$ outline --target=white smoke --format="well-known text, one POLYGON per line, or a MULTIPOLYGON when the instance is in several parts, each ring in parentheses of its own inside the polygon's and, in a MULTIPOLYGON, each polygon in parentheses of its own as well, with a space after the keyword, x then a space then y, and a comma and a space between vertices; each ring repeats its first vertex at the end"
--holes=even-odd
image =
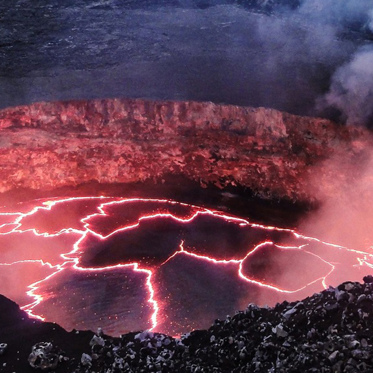
POLYGON ((316 236, 320 239, 354 249, 366 249, 373 246, 373 232, 371 228, 373 224, 373 191, 372 187, 373 181, 373 153, 368 149, 354 159, 349 155, 343 153, 334 156, 315 168, 310 176, 308 185, 309 189, 321 204, 318 210, 307 216, 300 225, 300 230, 307 235, 316 236))
POLYGON ((368 124, 372 120, 373 112, 373 45, 359 48, 350 61, 339 67, 333 75, 329 91, 319 100, 318 105, 321 110, 327 107, 333 107, 339 110, 342 114, 347 124, 363 125, 368 124))
POLYGON ((371 31, 373 32, 373 9, 372 9, 368 12, 369 18, 369 20, 367 26, 370 30, 371 31))

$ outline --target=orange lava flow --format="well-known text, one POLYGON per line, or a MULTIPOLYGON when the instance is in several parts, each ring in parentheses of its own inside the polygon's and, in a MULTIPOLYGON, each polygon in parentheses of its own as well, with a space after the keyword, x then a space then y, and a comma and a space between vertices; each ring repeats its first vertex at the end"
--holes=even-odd
POLYGON ((370 251, 358 251, 331 243, 327 243, 315 238, 305 236, 290 229, 254 224, 243 218, 236 217, 214 210, 163 199, 157 199, 94 197, 73 197, 67 198, 34 201, 36 205, 26 212, 8 211, 0 212, 0 238, 9 239, 18 235, 32 234, 36 239, 77 237, 74 243, 65 252, 58 246, 60 260, 56 265, 48 260, 48 256, 35 259, 28 257, 27 251, 23 251, 23 257, 17 257, 17 249, 10 253, 6 250, 0 249, 0 269, 27 264, 38 266, 46 266, 52 273, 27 285, 26 294, 32 301, 21 306, 30 316, 45 320, 34 310, 47 299, 40 286, 47 284, 57 275, 68 269, 76 272, 99 273, 125 269, 144 275, 146 279, 144 285, 147 292, 147 303, 151 313, 149 320, 150 330, 156 330, 163 318, 162 311, 163 299, 159 299, 160 284, 155 283, 155 277, 159 270, 181 258, 186 257, 214 266, 232 266, 236 269, 237 280, 273 292, 283 294, 284 298, 291 294, 300 294, 313 286, 320 286, 326 288, 345 276, 346 262, 351 268, 352 277, 360 277, 360 269, 373 271, 373 257, 370 251), (186 246, 185 240, 180 238, 178 247, 159 264, 147 264, 144 258, 134 261, 124 261, 112 265, 88 267, 82 264, 82 258, 86 253, 86 249, 81 246, 89 237, 93 237, 102 243, 119 235, 132 232, 153 221, 170 221, 185 227, 201 218, 209 218, 225 223, 241 232, 250 229, 257 230, 266 234, 285 234, 286 238, 278 242, 269 238, 253 244, 247 244, 245 252, 228 257, 214 255, 214 250, 204 252, 196 245, 186 246), (85 207, 89 213, 77 217, 78 224, 74 227, 57 223, 58 231, 51 231, 47 228, 43 229, 43 222, 38 222, 38 227, 30 227, 30 223, 24 223, 42 214, 54 219, 64 217, 53 215, 53 211, 60 209, 68 220, 75 203, 87 204, 85 207), (305 276, 299 284, 291 288, 287 286, 290 276, 289 271, 297 271, 296 265, 305 265, 305 276), (320 268, 309 268, 306 263, 290 265, 295 255, 304 255, 320 264, 320 268), (107 234, 94 228, 94 223, 111 217, 114 228, 107 234), (266 272, 266 267, 272 254, 279 259, 278 263, 285 263, 284 271, 278 271, 276 259, 271 259, 271 269, 266 272), (145 206, 148 210, 143 214, 136 211, 135 206, 145 206), (281 279, 275 279, 278 272, 281 279))

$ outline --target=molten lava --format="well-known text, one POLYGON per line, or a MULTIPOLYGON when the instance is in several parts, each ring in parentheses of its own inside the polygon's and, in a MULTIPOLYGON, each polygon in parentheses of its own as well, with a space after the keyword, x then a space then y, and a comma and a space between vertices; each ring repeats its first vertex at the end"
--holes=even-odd
POLYGON ((346 280, 359 280, 373 268, 373 257, 370 250, 358 251, 304 236, 292 230, 254 224, 245 219, 227 215, 222 212, 168 200, 111 198, 105 197, 80 197, 34 201, 15 211, 3 208, 0 212, 0 261, 1 273, 0 292, 19 303, 30 315, 58 323, 68 329, 95 329, 100 326, 108 333, 115 335, 141 329, 149 329, 176 335, 191 329, 206 327, 216 318, 220 318, 251 303, 271 305, 282 300, 296 300, 346 280))

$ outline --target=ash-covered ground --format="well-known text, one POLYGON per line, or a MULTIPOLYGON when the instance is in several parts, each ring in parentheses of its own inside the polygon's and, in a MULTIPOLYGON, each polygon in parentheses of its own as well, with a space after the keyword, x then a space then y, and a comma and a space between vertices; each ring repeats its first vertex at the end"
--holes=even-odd
POLYGON ((98 329, 97 333, 72 331, 68 333, 56 325, 29 319, 14 303, 2 297, 0 303, 2 316, 1 321, 0 372, 30 372, 34 369, 70 373, 166 372, 334 372, 373 372, 373 276, 365 276, 363 284, 356 282, 346 282, 335 288, 330 288, 298 302, 276 304, 274 308, 260 308, 253 304, 224 320, 216 320, 208 330, 197 330, 177 338, 161 334, 148 332, 132 333, 113 339, 98 329))

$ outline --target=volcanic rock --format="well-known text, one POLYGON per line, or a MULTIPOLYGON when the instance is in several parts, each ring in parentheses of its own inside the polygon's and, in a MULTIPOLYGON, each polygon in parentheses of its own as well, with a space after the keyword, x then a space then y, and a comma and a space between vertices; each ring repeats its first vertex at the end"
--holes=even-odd
MULTIPOLYGON (((89 353, 89 341, 92 336, 92 332, 83 345, 74 338, 81 333, 67 333, 62 329, 57 327, 54 336, 43 334, 44 340, 52 339, 72 346, 66 354, 71 360, 62 362, 63 370, 56 370, 67 373, 108 372, 112 373, 129 372, 298 372, 373 372, 373 302, 363 304, 348 300, 358 299, 365 295, 367 299, 372 299, 373 289, 372 283, 346 282, 335 288, 330 288, 305 299, 301 302, 284 302, 272 308, 260 308, 251 304, 245 310, 223 320, 218 320, 207 330, 193 331, 177 338, 147 331, 127 334, 115 339, 99 332, 94 338, 102 338, 105 342, 99 351, 89 353), (336 299, 342 291, 350 295, 348 299, 340 300, 336 299)), ((14 325, 24 322, 31 323, 27 316, 16 310, 14 303, 2 298, 1 302, 4 312, 14 312, 14 325), (23 315, 23 320, 18 319, 23 315)), ((2 340, 12 339, 12 349, 18 349, 22 345, 29 346, 29 340, 22 340, 24 332, 21 327, 16 338, 2 331, 2 340)), ((7 355, 2 358, 6 362, 1 372, 14 372, 14 360, 17 355, 11 357, 7 355)), ((46 324, 36 322, 34 329, 42 330, 46 324)), ((50 342, 38 345, 36 349, 51 346, 50 342)), ((22 372, 30 371, 23 368, 22 372)))
POLYGON ((32 351, 28 359, 29 363, 31 367, 45 371, 54 370, 57 366, 59 362, 59 355, 53 345, 49 342, 39 342, 32 347, 32 351))
POLYGON ((103 183, 128 183, 149 180, 162 184, 168 175, 180 175, 203 186, 212 185, 219 188, 241 185, 263 198, 284 198, 294 201, 316 199, 307 186, 309 176, 326 159, 338 153, 347 155, 351 162, 358 162, 373 143, 371 135, 364 129, 338 126, 330 121, 323 119, 296 116, 270 109, 219 105, 207 102, 159 102, 139 100, 105 99, 101 100, 39 103, 26 106, 10 108, 0 111, 0 161, 2 165, 0 173, 0 192, 21 188, 45 190, 66 186, 73 186, 92 181, 103 183))
POLYGON ((7 344, 5 343, 0 343, 0 356, 4 354, 7 348, 7 344))
POLYGON ((36 319, 30 318, 26 312, 20 310, 17 304, 0 295, 0 339, 7 347, 4 354, 0 356, 0 372, 9 373, 16 372, 21 373, 34 372, 34 369, 29 365, 28 358, 32 352, 33 346, 37 345, 42 341, 53 345, 53 352, 60 356, 63 349, 64 353, 64 357, 69 357, 71 361, 64 358, 57 366, 55 372, 68 372, 70 364, 76 364, 80 359, 81 354, 90 350, 89 343, 95 333, 85 331, 77 333, 75 331, 67 332, 55 323, 45 323, 36 319))
POLYGON ((89 355, 85 353, 83 353, 81 357, 81 365, 87 367, 91 367, 92 365, 92 357, 89 355))

